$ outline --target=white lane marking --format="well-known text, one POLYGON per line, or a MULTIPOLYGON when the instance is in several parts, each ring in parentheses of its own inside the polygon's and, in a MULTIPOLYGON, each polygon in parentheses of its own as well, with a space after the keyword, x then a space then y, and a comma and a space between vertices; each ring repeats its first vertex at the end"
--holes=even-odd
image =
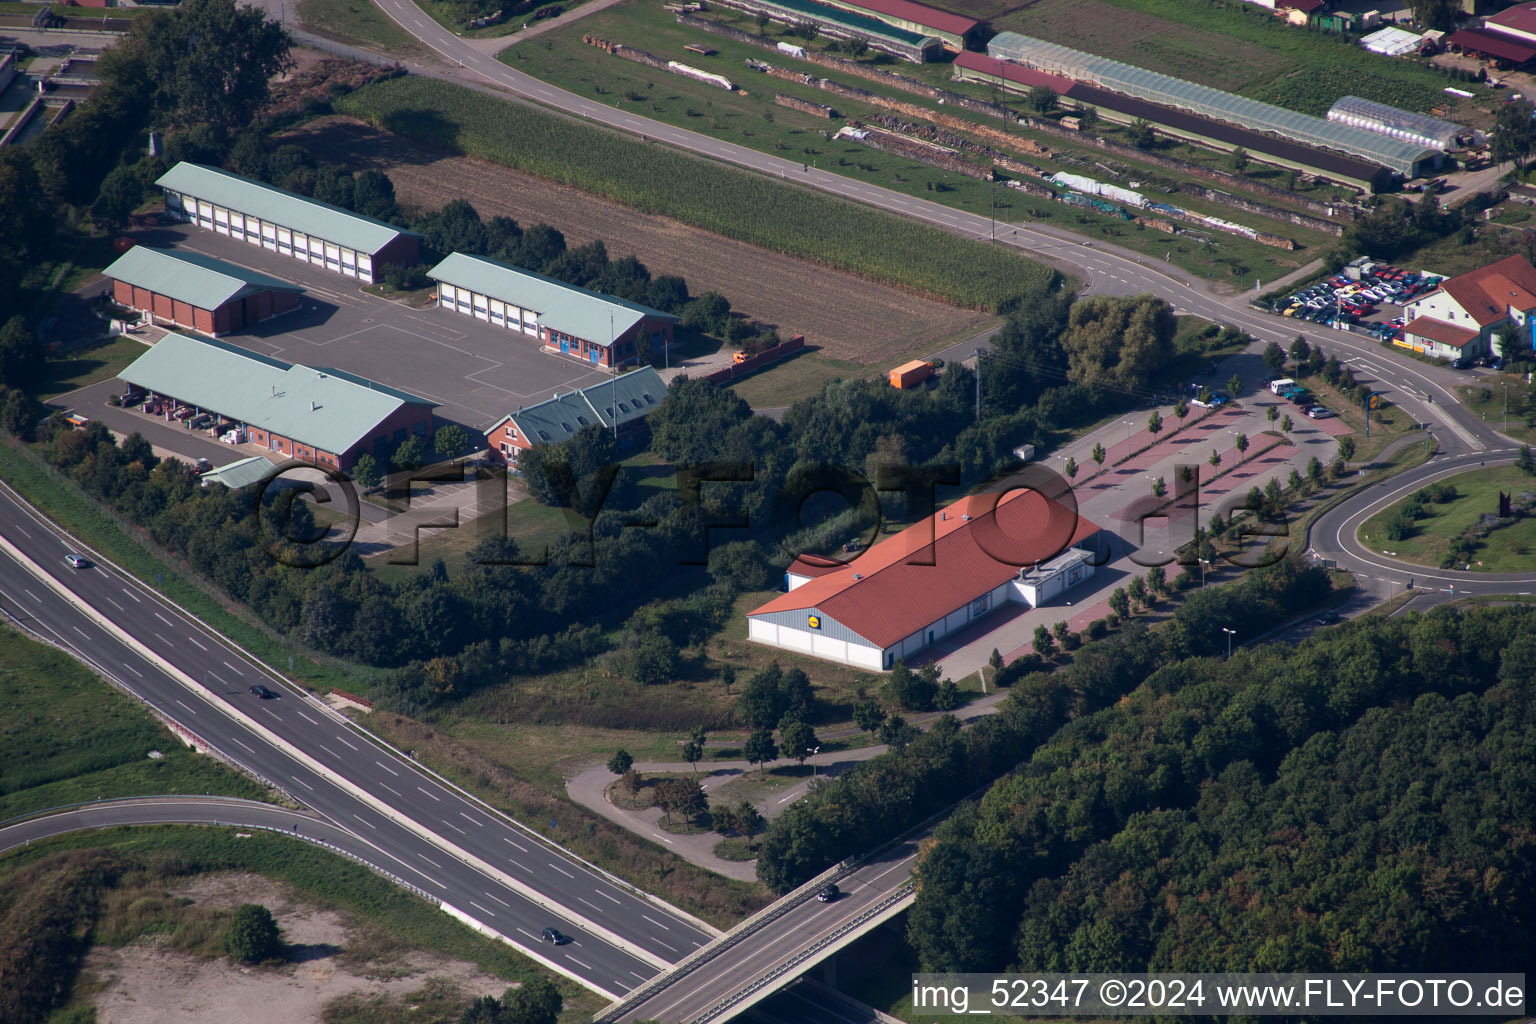
POLYGON ((318 725, 319 723, 314 719, 301 710, 298 710, 297 713, 306 720, 314 724, 318 725))
POLYGON ((490 911, 472 900, 468 903, 488 916, 495 916, 494 912, 490 911))
POLYGON ((484 822, 477 821, 466 813, 461 811, 460 816, 480 827, 484 827, 484 822))
POLYGON ((19 526, 13 526, 16 531, 29 539, 33 539, 29 533, 19 526))
POLYGON ((152 634, 163 643, 169 646, 174 646, 171 641, 165 638, 161 635, 157 633, 152 634))
POLYGON ((630 974, 634 977, 638 978, 643 982, 649 980, 642 976, 641 976, 636 973, 631 971, 630 974))
POLYGON ((578 897, 578 901, 591 908, 600 912, 602 912, 600 908, 583 898, 578 897))
POLYGON ((525 929, 518 927, 517 930, 535 941, 543 941, 537 936, 533 935, 533 933, 529 932, 525 929))
POLYGON ((590 971, 592 968, 570 954, 566 954, 567 959, 590 971))
POLYGON ((569 878, 575 879, 573 875, 551 862, 549 865, 553 869, 569 878))
POLYGON ((622 905, 621 901, 605 892, 598 890, 597 894, 602 896, 617 904, 622 905))
POLYGON ((378 761, 375 762, 379 767, 383 768, 391 774, 398 777, 399 773, 383 763, 378 761))
POLYGON ((196 710, 187 705, 179 699, 176 699, 176 703, 192 714, 197 714, 196 710))
POLYGON ((308 788, 312 791, 314 791, 314 787, 302 778, 297 776, 293 776, 294 781, 308 788))
POLYGON ((174 627, 175 624, 163 616, 157 611, 153 613, 156 618, 161 620, 165 625, 174 627))
POLYGON ((340 756, 322 744, 318 747, 335 760, 340 760, 340 756))
POLYGON ((527 852, 526 848, 523 847, 511 839, 503 836, 504 843, 505 842, 522 852, 527 852))
POLYGON ((125 611, 125 609, 110 598, 103 595, 103 600, 110 604, 120 612, 125 611))
POLYGON ((424 860, 428 863, 441 870, 441 865, 431 859, 424 854, 418 852, 417 856, 424 860))
POLYGON ((342 736, 339 735, 335 737, 338 741, 347 746, 356 752, 359 748, 351 743, 342 736))
POLYGON ((468 835, 465 831, 450 821, 445 820, 441 823, 462 835, 468 835))
POLYGON ((137 603, 142 603, 140 598, 139 598, 128 588, 121 588, 123 592, 137 603))
POLYGON ((209 649, 199 642, 193 636, 188 636, 187 639, 201 650, 206 651, 209 649))
POLYGON ((510 863, 519 869, 525 871, 529 870, 524 865, 512 858, 508 858, 509 863, 510 863))
POLYGON ((76 632, 80 634, 83 638, 90 639, 90 635, 88 634, 77 626, 72 626, 76 632))
POLYGON ((223 664, 237 674, 244 674, 241 669, 225 660, 223 664))
POLYGON ((418 791, 438 802, 441 802, 441 798, 438 797, 421 787, 417 786, 418 791))
POLYGON ((366 825, 371 828, 377 829, 375 825, 358 815, 354 813, 353 816, 366 825))
POLYGON ((123 667, 127 668, 130 671, 141 678, 143 678, 142 673, 135 669, 132 665, 125 663, 123 667))
POLYGON ((210 672, 208 676, 221 686, 228 685, 219 677, 215 674, 210 672))
POLYGON ((238 738, 239 737, 232 737, 233 740, 252 753, 256 753, 256 751, 238 738))
POLYGON ((665 930, 671 931, 669 927, 643 913, 642 916, 643 919, 665 930))
POLYGON ((434 884, 446 891, 447 887, 446 885, 431 876, 423 874, 423 877, 430 881, 434 884))
POLYGON ((40 598, 28 588, 23 588, 25 593, 38 603, 42 603, 40 598))
POLYGON ((675 953, 680 952, 676 948, 671 946, 658 938, 653 937, 655 942, 660 945, 661 945, 675 953))
POLYGON ((403 798, 401 794, 386 784, 380 783, 381 787, 393 794, 398 798, 403 798))
POLYGON ((510 904, 491 893, 487 892, 485 895, 506 907, 510 908, 510 904))

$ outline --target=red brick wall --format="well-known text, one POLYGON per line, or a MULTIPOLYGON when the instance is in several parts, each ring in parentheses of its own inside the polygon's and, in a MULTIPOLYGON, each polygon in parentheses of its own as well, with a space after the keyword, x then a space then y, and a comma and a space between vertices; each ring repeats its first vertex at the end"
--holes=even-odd
POLYGON ((209 334, 215 334, 217 330, 213 311, 195 308, 185 303, 177 302, 176 307, 179 313, 184 309, 188 315, 188 319, 180 321, 191 325, 201 332, 209 334))
POLYGON ((429 407, 411 404, 403 406, 380 423, 367 435, 340 457, 341 469, 350 470, 363 453, 373 454, 375 437, 383 436, 388 444, 392 445, 394 432, 398 429, 405 429, 408 436, 414 436, 413 427, 418 422, 426 424, 424 440, 429 441, 433 431, 433 416, 429 407))
POLYGON ((138 308, 134 300, 134 289, 123 281, 113 281, 113 295, 114 301, 123 306, 138 308))
POLYGON ((300 294, 291 292, 272 292, 265 294, 269 297, 271 304, 271 316, 297 309, 300 303, 300 294))
POLYGON ((408 266, 420 262, 418 238, 403 235, 387 245, 372 257, 375 267, 375 278, 378 276, 377 263, 392 263, 408 266))
MULTIPOLYGON (((154 315, 165 320, 171 320, 175 319, 174 303, 168 297, 154 293, 150 299, 154 315)), ((135 289, 137 295, 139 290, 135 289)))

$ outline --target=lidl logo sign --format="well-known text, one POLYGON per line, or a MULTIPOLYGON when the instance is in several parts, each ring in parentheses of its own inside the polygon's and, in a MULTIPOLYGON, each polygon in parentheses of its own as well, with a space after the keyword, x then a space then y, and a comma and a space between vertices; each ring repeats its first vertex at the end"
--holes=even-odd
POLYGON ((808 627, 812 629, 821 629, 821 621, 819 616, 815 615, 808 615, 808 627))

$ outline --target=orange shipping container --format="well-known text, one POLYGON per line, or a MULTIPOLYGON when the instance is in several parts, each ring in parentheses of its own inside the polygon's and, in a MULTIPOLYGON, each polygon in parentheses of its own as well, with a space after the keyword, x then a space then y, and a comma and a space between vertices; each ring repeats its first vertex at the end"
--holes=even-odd
POLYGON ((932 364, 926 361, 914 360, 889 371, 889 381, 891 386, 897 388, 910 388, 924 380, 932 374, 933 370, 932 364))

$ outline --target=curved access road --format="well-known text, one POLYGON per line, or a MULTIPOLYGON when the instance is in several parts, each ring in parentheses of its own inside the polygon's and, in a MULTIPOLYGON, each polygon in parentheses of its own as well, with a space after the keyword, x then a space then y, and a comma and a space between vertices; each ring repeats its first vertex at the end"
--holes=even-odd
POLYGON ((1493 573, 1447 570, 1412 564, 1391 556, 1391 544, 1368 544, 1359 537, 1359 528, 1369 518, 1427 484, 1482 468, 1507 465, 1515 461, 1514 449, 1436 457, 1421 466, 1389 478, 1323 514, 1312 526, 1311 549, 1321 557, 1335 560, 1340 567, 1400 592, 1411 586, 1452 595, 1528 595, 1536 592, 1536 571, 1521 573, 1493 573))

